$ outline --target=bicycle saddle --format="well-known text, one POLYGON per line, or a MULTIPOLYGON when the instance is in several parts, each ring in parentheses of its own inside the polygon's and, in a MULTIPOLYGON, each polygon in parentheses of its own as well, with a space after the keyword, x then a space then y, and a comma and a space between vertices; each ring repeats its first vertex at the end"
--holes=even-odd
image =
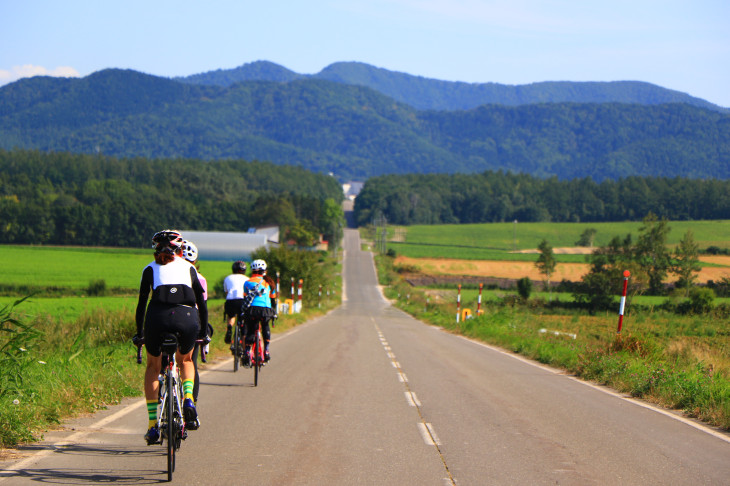
POLYGON ((169 333, 163 336, 162 343, 162 349, 163 353, 170 355, 175 353, 178 348, 178 344, 177 335, 169 333))

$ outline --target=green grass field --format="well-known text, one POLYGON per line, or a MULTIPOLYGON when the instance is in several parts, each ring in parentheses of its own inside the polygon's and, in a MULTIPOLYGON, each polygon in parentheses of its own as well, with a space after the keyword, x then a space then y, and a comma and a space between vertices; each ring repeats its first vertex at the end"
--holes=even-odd
MULTIPOLYGON (((85 289, 92 281, 103 279, 108 289, 125 289, 133 293, 137 291, 143 268, 152 261, 152 250, 71 247, 21 246, 3 245, 0 248, 0 265, 3 269, 1 284, 6 285, 35 287, 37 288, 58 287, 79 290, 85 289)), ((231 262, 219 261, 200 261, 200 271, 207 279, 211 288, 213 284, 228 275, 231 270, 231 262)))
MULTIPOLYGON (((388 247, 405 256, 421 258, 426 257, 442 257, 462 259, 505 260, 535 259, 534 255, 523 255, 509 253, 515 250, 536 249, 542 239, 546 239, 553 248, 564 247, 572 247, 586 229, 591 228, 596 229, 594 246, 606 245, 613 237, 618 236, 622 238, 631 233, 634 240, 638 235, 642 222, 583 223, 499 223, 456 225, 413 225, 405 228, 405 242, 389 242, 388 247)), ((730 248, 730 221, 673 221, 668 223, 670 230, 667 241, 669 245, 676 245, 688 230, 692 230, 695 240, 702 250, 712 245, 721 248, 730 248)), ((577 255, 559 255, 560 261, 584 261, 584 257, 577 255)))

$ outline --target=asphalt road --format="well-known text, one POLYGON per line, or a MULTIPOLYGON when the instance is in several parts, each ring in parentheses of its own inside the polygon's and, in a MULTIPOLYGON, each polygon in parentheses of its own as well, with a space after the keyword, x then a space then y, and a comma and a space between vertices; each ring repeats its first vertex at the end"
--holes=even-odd
MULTIPOLYGON (((660 410, 480 343, 473 342, 421 323, 388 305, 377 288, 371 254, 361 251, 356 230, 345 230, 344 304, 330 313, 273 338, 271 363, 263 369, 258 388, 253 386, 253 371, 245 369, 233 374, 231 360, 225 360, 203 374, 199 405, 202 429, 190 433, 179 454, 174 484, 357 485, 605 485, 730 485, 730 436, 670 412, 660 410)), ((143 444, 147 416, 140 398, 69 423, 64 430, 47 434, 45 441, 20 451, 25 457, 0 463, 0 484, 149 484, 166 480, 166 461, 162 447, 143 444)))

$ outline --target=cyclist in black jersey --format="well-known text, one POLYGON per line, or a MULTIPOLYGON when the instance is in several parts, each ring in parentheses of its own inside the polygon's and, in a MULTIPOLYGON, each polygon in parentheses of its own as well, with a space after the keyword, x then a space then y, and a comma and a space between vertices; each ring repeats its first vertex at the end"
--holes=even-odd
POLYGON ((149 425, 145 438, 148 444, 159 443, 160 432, 156 427, 159 382, 158 378, 161 367, 161 342, 163 334, 172 333, 178 335, 178 348, 176 360, 180 368, 184 394, 183 411, 186 424, 197 425, 197 412, 193 399, 194 369, 192 354, 196 339, 205 337, 208 314, 204 291, 195 268, 182 257, 182 236, 176 230, 164 230, 153 235, 154 261, 145 267, 142 274, 136 316, 137 334, 133 340, 137 344, 143 336, 147 354, 147 364, 145 374, 144 388, 148 411, 149 425))

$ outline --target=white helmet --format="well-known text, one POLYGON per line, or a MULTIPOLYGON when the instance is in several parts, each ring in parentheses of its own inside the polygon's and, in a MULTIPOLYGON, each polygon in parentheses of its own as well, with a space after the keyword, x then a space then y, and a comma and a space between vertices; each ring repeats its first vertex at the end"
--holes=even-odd
POLYGON ((251 264, 250 267, 252 271, 266 271, 267 267, 267 265, 265 261, 261 259, 256 259, 258 260, 254 260, 251 264))
POLYGON ((196 261, 198 257, 198 250, 195 244, 189 241, 185 240, 182 243, 182 247, 183 257, 188 261, 192 263, 196 261))

